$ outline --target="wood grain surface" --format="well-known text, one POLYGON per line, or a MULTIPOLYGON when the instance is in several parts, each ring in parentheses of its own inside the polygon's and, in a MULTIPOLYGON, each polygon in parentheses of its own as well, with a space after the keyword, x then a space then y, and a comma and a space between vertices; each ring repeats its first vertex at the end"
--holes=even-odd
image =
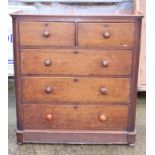
POLYGON ((12 15, 13 19, 14 43, 15 76, 16 86, 17 128, 17 142, 21 144, 26 142, 41 143, 62 143, 91 144, 126 144, 133 145, 135 142, 135 127, 136 105, 138 70, 139 56, 140 46, 141 14, 133 14, 105 15, 101 14, 99 15, 83 14, 75 16, 70 14, 61 15, 51 14, 28 14, 19 12, 12 15))
POLYGON ((127 47, 130 46, 134 46, 134 23, 80 23, 78 32, 79 32, 78 40, 79 46, 117 46, 127 47), (105 38, 103 34, 107 32, 111 34, 110 35, 109 38, 105 38))
POLYGON ((35 46, 45 45, 62 46, 74 46, 75 40, 74 42, 75 38, 74 39, 75 28, 74 23, 69 23, 51 22, 21 22, 19 23, 20 35, 20 44, 24 46, 32 45, 35 46), (43 34, 45 32, 49 32, 49 36, 48 37, 44 37, 43 34))
POLYGON ((56 77, 25 77, 23 78, 22 79, 22 99, 26 101, 44 101, 63 102, 63 101, 68 102, 116 102, 114 103, 121 102, 129 102, 130 94, 130 79, 128 78, 86 78, 56 77), (101 93, 101 88, 103 88, 107 89, 105 93, 101 93), (48 89, 47 91, 45 90, 48 89))
POLYGON ((76 75, 83 76, 85 75, 90 76, 94 76, 113 75, 131 76, 132 54, 133 53, 129 50, 76 50, 66 50, 46 49, 24 49, 26 50, 21 50, 21 73, 25 75, 47 75, 45 74, 54 75, 72 75, 78 76, 76 75), (103 63, 107 63, 107 66, 103 64, 103 63), (49 64, 45 64, 49 62, 51 63, 49 64))
POLYGON ((23 116, 24 122, 24 128, 27 129, 48 129, 46 130, 54 129, 58 129, 65 130, 63 129, 72 130, 70 129, 79 130, 104 130, 109 129, 122 130, 126 130, 127 128, 128 112, 128 107, 126 106, 87 106, 89 105, 83 106, 79 106, 63 105, 59 106, 45 105, 24 105, 24 112, 23 116), (99 115, 105 115, 106 119, 104 121, 100 121, 99 117, 101 116, 99 115), (47 120, 47 115, 50 114, 54 117, 51 121, 47 120))

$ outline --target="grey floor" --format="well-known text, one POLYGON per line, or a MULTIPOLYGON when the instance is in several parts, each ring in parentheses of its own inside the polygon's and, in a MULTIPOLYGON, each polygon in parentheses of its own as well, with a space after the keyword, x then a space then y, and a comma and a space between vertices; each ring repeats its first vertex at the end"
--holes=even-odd
POLYGON ((9 145, 8 143, 9 149, 8 154, 11 155, 144 155, 146 154, 145 149, 145 135, 146 137, 145 130, 146 130, 145 123, 145 114, 146 116, 145 107, 145 97, 142 95, 139 96, 137 100, 137 117, 136 122, 137 134, 137 138, 135 147, 132 148, 125 145, 61 145, 57 145, 37 144, 29 144, 17 145, 16 142, 15 132, 16 128, 16 123, 15 106, 14 85, 14 80, 12 79, 10 80, 9 81, 9 93, 8 97, 9 101, 8 105, 9 111, 8 109, 9 114, 9 118, 8 122, 9 132, 8 139, 9 137, 9 145))

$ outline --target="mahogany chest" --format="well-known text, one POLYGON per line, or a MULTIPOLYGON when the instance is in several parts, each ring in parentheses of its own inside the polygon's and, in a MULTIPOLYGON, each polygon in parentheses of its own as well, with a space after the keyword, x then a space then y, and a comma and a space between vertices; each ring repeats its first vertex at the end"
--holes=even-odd
POLYGON ((15 75, 16 88, 17 128, 17 143, 42 143, 97 144, 125 144, 134 145, 135 141, 135 121, 136 107, 137 79, 139 59, 141 23, 142 15, 122 15, 118 16, 106 15, 91 16, 61 15, 38 15, 17 13, 12 15, 13 19, 14 45, 15 75))

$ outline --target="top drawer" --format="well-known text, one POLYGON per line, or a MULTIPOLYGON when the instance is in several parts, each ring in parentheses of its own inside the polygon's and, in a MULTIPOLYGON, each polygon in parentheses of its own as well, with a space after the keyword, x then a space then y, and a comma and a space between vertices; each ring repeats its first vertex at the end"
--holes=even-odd
POLYGON ((75 31, 75 27, 74 23, 53 22, 21 22, 19 23, 20 39, 20 44, 24 46, 29 46, 27 45, 34 46, 39 46, 37 45, 44 46, 74 46, 75 41, 74 35, 75 31))
POLYGON ((107 47, 111 46, 116 47, 130 47, 134 46, 134 23, 81 23, 79 24, 78 37, 78 42, 79 46, 94 46, 107 47))

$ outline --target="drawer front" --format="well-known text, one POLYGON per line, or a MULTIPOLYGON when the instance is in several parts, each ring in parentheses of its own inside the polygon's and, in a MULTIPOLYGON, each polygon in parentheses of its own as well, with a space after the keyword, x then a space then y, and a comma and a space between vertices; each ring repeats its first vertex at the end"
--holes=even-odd
POLYGON ((27 77, 21 79, 22 81, 22 97, 23 101, 39 101, 68 102, 128 102, 129 100, 130 88, 130 79, 128 78, 87 78, 57 77, 50 77, 52 78, 44 77, 33 77, 29 78, 27 77))
POLYGON ((83 23, 79 24, 78 36, 78 40, 79 46, 108 46, 119 47, 117 46, 123 47, 127 47, 134 46, 134 23, 83 23))
POLYGON ((62 50, 40 49, 29 49, 31 50, 26 49, 21 51, 21 73, 24 74, 41 74, 62 75, 88 75, 92 76, 99 75, 131 75, 132 53, 131 51, 124 51, 126 50, 118 51, 91 51, 83 50, 78 51, 70 50, 72 51, 66 50, 62 50))
POLYGON ((28 105, 24 105, 23 111, 24 129, 61 129, 65 129, 70 130, 68 129, 81 130, 102 130, 106 129, 125 130, 127 129, 128 115, 128 107, 126 106, 92 106, 84 105, 80 106, 66 105, 61 105, 56 106, 52 105, 30 105, 26 104, 28 105))
POLYGON ((53 22, 52 22, 20 22, 19 26, 20 32, 20 44, 24 46, 30 45, 33 46, 47 46, 45 45, 52 46, 74 46, 75 40, 74 35, 75 31, 75 27, 74 23, 53 22))

